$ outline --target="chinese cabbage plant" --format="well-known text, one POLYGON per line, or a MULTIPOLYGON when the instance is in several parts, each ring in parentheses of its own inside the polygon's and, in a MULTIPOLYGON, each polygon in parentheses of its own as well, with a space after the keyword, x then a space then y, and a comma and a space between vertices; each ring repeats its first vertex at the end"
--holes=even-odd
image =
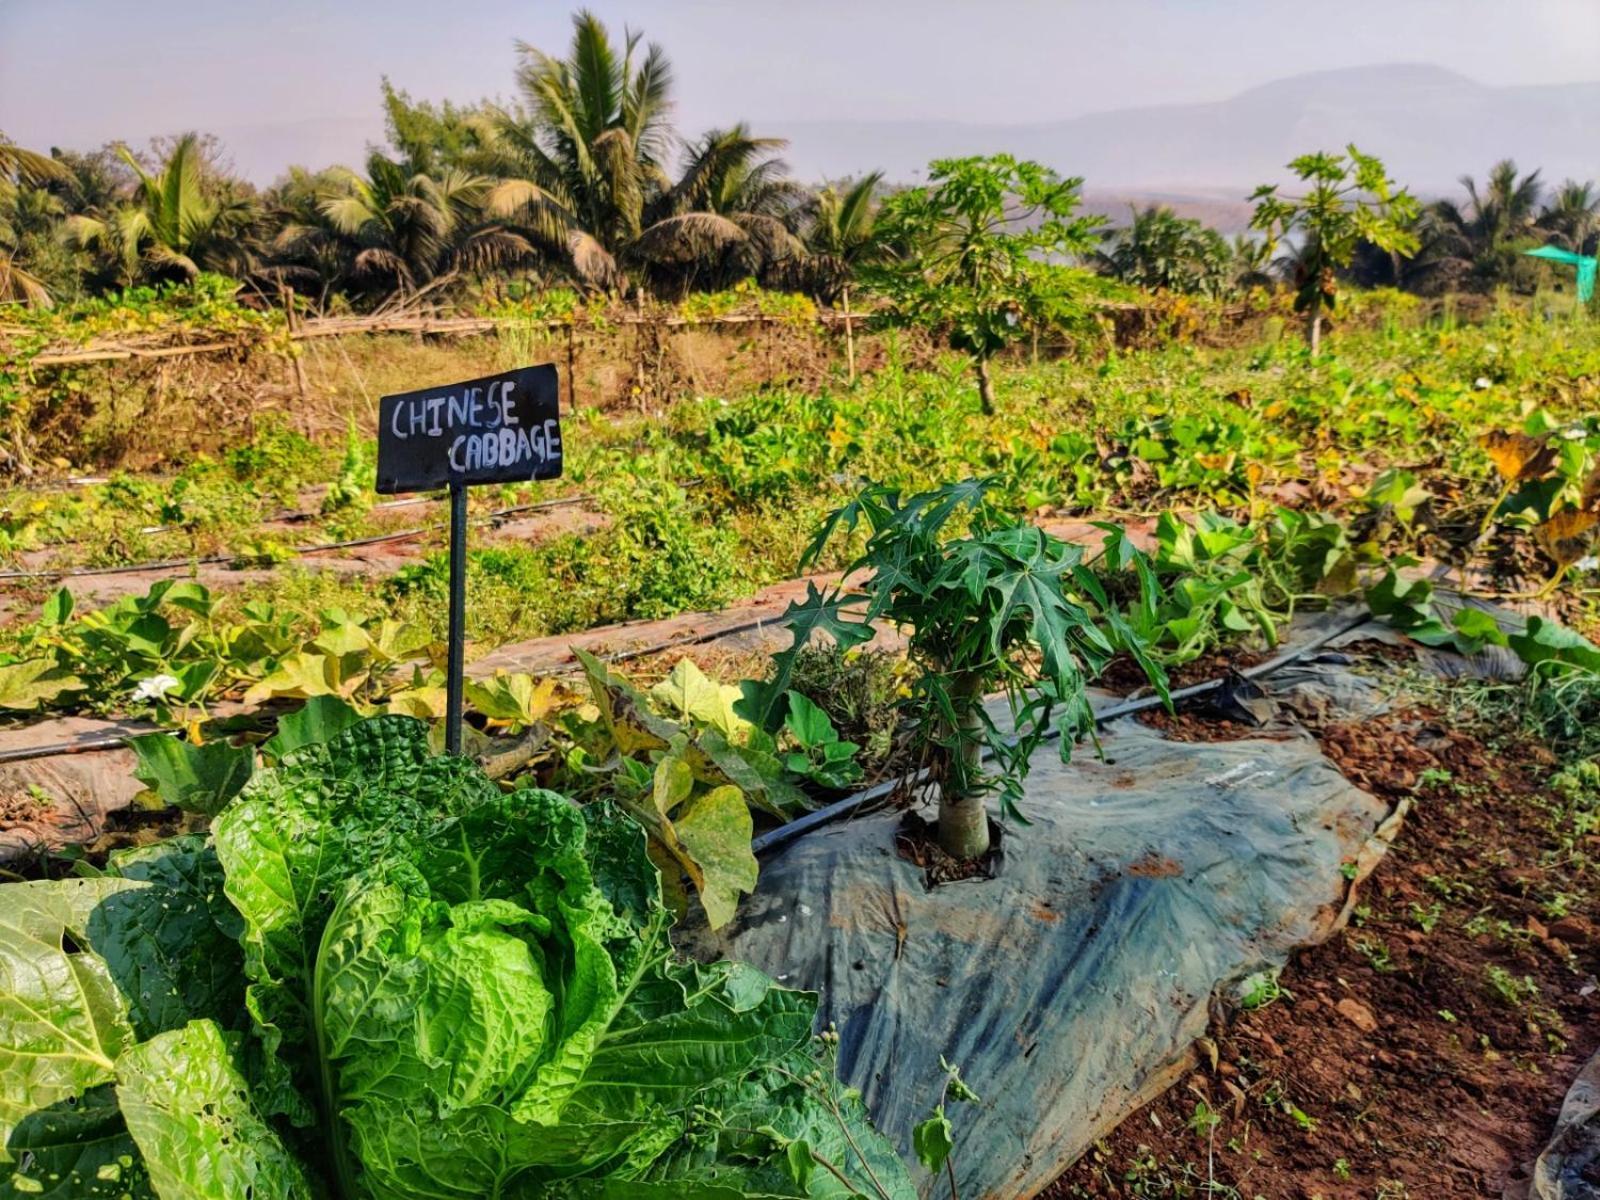
POLYGON ((813 1025, 814 1000, 737 964, 695 965, 673 955, 656 875, 634 824, 537 788, 502 790, 466 759, 430 755, 423 723, 384 715, 286 751, 278 767, 258 772, 215 820, 211 838, 183 837, 116 857, 103 876, 6 884, 0 898, 0 1189, 9 1194, 138 1200, 379 1200, 577 1197, 910 1197, 913 1193, 894 1151, 867 1126, 859 1099, 837 1087, 813 1025))

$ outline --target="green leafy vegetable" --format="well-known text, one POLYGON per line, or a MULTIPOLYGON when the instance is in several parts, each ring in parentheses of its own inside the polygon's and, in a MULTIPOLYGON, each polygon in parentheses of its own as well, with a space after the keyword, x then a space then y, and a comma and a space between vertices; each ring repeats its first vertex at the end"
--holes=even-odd
POLYGON ((826 712, 801 693, 791 690, 787 694, 787 711, 785 727, 798 747, 798 752, 790 753, 785 760, 786 767, 792 774, 829 788, 844 789, 863 778, 863 769, 854 759, 859 747, 856 743, 841 740, 826 712))
POLYGON ((298 709, 280 718, 274 736, 262 745, 262 753, 272 761, 282 761, 291 753, 304 747, 325 742, 333 736, 361 719, 359 712, 341 699, 331 696, 315 696, 298 709))
MULTIPOLYGON (((244 1195, 340 1200, 651 1195, 697 1197, 861 1195, 907 1200, 914 1194, 893 1153, 838 1090, 811 1034, 815 1002, 745 967, 680 963, 666 938, 668 916, 636 826, 535 787, 504 791, 467 759, 430 755, 426 725, 388 715, 363 721, 286 753, 280 766, 257 773, 214 822, 213 842, 184 837, 114 859, 105 876, 0 887, 0 1181, 16 1191, 165 1200, 231 1200, 244 1195), (760 1139, 707 1148, 706 1125, 727 1116, 764 1107, 760 1139), (838 1152, 812 1179, 844 1180, 830 1193, 795 1184, 793 1145, 838 1152)), ((663 799, 687 845, 731 877, 749 853, 749 808, 732 785, 698 792, 681 757, 663 772, 663 799)))

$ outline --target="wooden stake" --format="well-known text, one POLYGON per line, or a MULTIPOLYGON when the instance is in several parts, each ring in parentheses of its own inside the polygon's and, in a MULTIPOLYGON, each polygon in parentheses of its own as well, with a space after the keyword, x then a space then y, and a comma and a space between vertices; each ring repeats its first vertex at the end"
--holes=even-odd
POLYGON ((842 311, 845 334, 847 361, 848 381, 853 384, 856 379, 855 345, 854 341, 852 317, 850 307, 850 289, 847 283, 842 290, 842 311))
POLYGON ((569 411, 575 411, 577 406, 576 395, 576 360, 575 337, 575 319, 567 325, 567 366, 568 388, 568 403, 569 411))
POLYGON ((308 403, 309 391, 304 367, 295 344, 297 325, 293 302, 293 291, 285 286, 280 286, 280 296, 284 306, 288 330, 290 337, 290 358, 297 391, 302 405, 308 403))

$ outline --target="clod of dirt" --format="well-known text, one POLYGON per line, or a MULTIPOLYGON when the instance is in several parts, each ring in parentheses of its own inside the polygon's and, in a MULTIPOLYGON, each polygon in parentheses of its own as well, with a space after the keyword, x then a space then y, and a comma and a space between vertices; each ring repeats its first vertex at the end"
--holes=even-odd
POLYGON ((1336 1002, 1335 1010, 1359 1029, 1367 1033, 1375 1032, 1378 1027, 1378 1021, 1369 1006, 1352 997, 1346 997, 1336 1002))
POLYGON ((59 823, 58 815, 50 801, 26 789, 12 789, 0 793, 0 831, 45 823, 54 824, 59 823))

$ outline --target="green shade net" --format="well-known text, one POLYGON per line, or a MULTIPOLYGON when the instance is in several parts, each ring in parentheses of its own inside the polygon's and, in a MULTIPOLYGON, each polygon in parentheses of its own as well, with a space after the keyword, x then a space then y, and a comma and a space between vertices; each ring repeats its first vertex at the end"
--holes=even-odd
POLYGON ((1577 296, 1581 303, 1588 303, 1594 295, 1597 272, 1597 256, 1586 256, 1552 246, 1545 246, 1524 252, 1529 256, 1575 265, 1577 269, 1577 296))

